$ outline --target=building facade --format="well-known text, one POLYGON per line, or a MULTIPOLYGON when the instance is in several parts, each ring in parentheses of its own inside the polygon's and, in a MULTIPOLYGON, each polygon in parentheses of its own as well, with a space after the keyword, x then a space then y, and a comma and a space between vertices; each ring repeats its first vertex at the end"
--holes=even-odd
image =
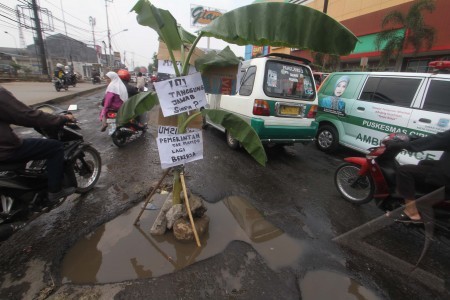
MULTIPOLYGON (((436 37, 431 49, 420 49, 417 55, 411 45, 404 45, 400 66, 394 60, 385 65, 380 65, 381 50, 376 47, 375 40, 378 33, 382 31, 382 20, 390 11, 398 11, 406 14, 415 0, 292 0, 284 1, 303 5, 322 11, 326 8, 326 13, 341 23, 356 35, 360 41, 350 55, 340 57, 339 70, 388 70, 418 72, 427 72, 429 61, 438 60, 450 60, 450 35, 447 30, 450 26, 450 20, 449 16, 450 6, 450 0, 435 0, 436 8, 433 13, 423 12, 425 24, 435 29, 436 37)), ((270 48, 269 52, 280 52, 308 58, 314 60, 314 54, 307 51, 283 48, 270 48)), ((396 28, 398 34, 406 34, 404 28, 396 28)))

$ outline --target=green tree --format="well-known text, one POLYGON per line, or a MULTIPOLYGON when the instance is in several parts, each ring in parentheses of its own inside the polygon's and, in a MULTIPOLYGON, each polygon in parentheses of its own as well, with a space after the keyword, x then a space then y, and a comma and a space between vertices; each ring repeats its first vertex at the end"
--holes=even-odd
POLYGON ((22 66, 14 61, 11 61, 10 64, 10 66, 13 68, 14 72, 13 71, 14 75, 17 75, 19 70, 22 69, 22 66))
POLYGON ((416 0, 411 6, 406 14, 396 10, 392 11, 385 16, 382 21, 382 26, 383 30, 377 35, 375 43, 378 49, 382 49, 381 59, 380 64, 388 64, 390 59, 395 59, 397 68, 399 68, 401 64, 403 54, 403 50, 407 45, 412 45, 416 55, 424 46, 428 51, 432 46, 435 39, 435 29, 425 24, 423 14, 425 12, 433 13, 435 6, 435 0, 416 0), (403 28, 404 32, 399 34, 398 28, 403 28))

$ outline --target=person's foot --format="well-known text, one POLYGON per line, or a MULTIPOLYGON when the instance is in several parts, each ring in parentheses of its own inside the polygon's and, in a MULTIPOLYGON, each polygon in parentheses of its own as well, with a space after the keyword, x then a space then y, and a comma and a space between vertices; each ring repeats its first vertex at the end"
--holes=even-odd
POLYGON ((104 132, 106 129, 108 125, 106 124, 104 125, 102 125, 101 130, 101 132, 104 132))
POLYGON ((420 217, 420 215, 417 219, 417 216, 411 216, 411 217, 406 214, 407 213, 402 213, 399 217, 394 220, 396 222, 402 223, 417 224, 422 224, 423 222, 420 217))
POLYGON ((48 201, 50 205, 54 205, 59 203, 60 199, 64 198, 74 193, 76 189, 75 187, 69 187, 67 188, 61 189, 60 191, 52 193, 50 191, 48 194, 48 201))

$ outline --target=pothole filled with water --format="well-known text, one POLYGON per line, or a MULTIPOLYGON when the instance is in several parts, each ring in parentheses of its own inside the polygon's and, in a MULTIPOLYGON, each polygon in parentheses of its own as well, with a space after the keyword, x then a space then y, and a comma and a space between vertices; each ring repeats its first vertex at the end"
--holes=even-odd
MULTIPOLYGON (((249 243, 265 260, 268 266, 274 270, 296 264, 306 246, 305 242, 290 237, 265 219, 246 199, 236 196, 230 196, 214 204, 204 202, 208 210, 206 214, 210 217, 209 232, 200 237, 201 247, 197 247, 195 241, 184 243, 177 241, 169 230, 164 236, 152 236, 149 232, 167 195, 154 194, 151 207, 158 209, 144 210, 138 226, 133 225, 142 208, 142 203, 113 220, 101 226, 95 231, 81 239, 72 247, 63 260, 62 268, 63 282, 81 283, 107 283, 144 278, 156 277, 176 271, 194 263, 221 253, 232 240, 239 240, 249 243)), ((317 290, 324 290, 324 286, 335 287, 336 292, 329 295, 352 295, 359 299, 378 299, 372 293, 348 277, 325 271, 314 271, 307 274, 301 281, 303 299, 330 299, 317 294, 317 290)))
POLYGON ((197 247, 195 241, 188 243, 183 243, 176 240, 171 231, 162 236, 151 236, 149 231, 167 195, 154 194, 152 203, 158 210, 145 210, 140 218, 139 226, 133 226, 134 221, 141 211, 142 204, 136 206, 115 219, 101 226, 96 230, 78 241, 69 251, 63 260, 62 271, 64 282, 83 283, 104 283, 143 278, 156 277, 176 271, 196 262, 206 259, 222 252, 232 240, 241 240, 250 244, 266 259, 269 267, 275 269, 293 264, 298 260, 302 253, 302 242, 290 237, 264 219, 262 215, 243 198, 235 196, 228 197, 214 204, 205 203, 208 209, 206 213, 210 218, 209 231, 200 238, 201 247, 197 247))

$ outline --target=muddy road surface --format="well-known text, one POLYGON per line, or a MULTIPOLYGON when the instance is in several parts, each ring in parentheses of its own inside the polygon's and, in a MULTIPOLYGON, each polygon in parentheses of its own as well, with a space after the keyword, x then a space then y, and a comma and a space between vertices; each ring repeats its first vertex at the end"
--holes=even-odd
MULTIPOLYGON (((55 104, 63 108, 76 103, 79 109, 75 113, 85 138, 100 152, 102 159, 102 174, 95 188, 85 195, 73 195, 57 209, 40 216, 0 245, 0 299, 280 299, 448 299, 448 282, 450 266, 450 241, 445 234, 438 236, 417 268, 412 268, 420 255, 424 239, 423 229, 393 224, 366 235, 350 232, 356 228, 367 228, 366 223, 383 215, 373 204, 357 207, 342 200, 334 187, 333 178, 334 171, 344 157, 356 153, 342 152, 333 156, 318 152, 313 144, 267 149, 269 160, 266 167, 259 166, 244 150, 231 150, 226 145, 224 134, 212 128, 203 129, 204 158, 186 165, 186 183, 191 192, 200 196, 210 205, 211 222, 209 236, 203 238, 203 246, 192 260, 187 256, 185 265, 166 272, 158 264, 178 259, 164 255, 164 242, 147 235, 159 254, 148 262, 135 260, 126 253, 145 245, 131 244, 117 252, 117 243, 131 231, 135 214, 128 221, 109 226, 127 214, 134 214, 163 174, 155 139, 157 135, 157 110, 148 113, 149 129, 142 137, 123 148, 117 148, 105 132, 100 132, 99 103, 104 93, 100 92, 55 104), (70 255, 77 263, 77 269, 92 269, 93 260, 91 256, 95 252, 95 264, 106 264, 108 255, 114 251, 116 263, 110 262, 106 269, 112 276, 91 273, 78 281, 69 279, 63 265, 70 255), (139 276, 128 278, 122 259, 130 260, 139 276), (79 241, 95 238, 104 241, 84 247, 79 247, 79 241), (271 235, 256 235, 262 227, 267 228, 272 225, 271 235), (224 215, 234 216, 236 224, 231 224, 224 215), (216 252, 208 250, 219 244, 224 245, 216 252), (275 245, 264 243, 279 237, 275 245), (88 247, 92 247, 92 252, 82 252, 88 247), (113 227, 106 238, 104 232, 113 227), (116 241, 108 243, 108 238, 116 241), (344 235, 346 243, 341 242, 344 235)), ((33 129, 16 129, 23 135, 33 135, 33 129)), ((168 175, 162 186, 170 188, 172 177, 168 175)), ((149 227, 143 229, 148 234, 149 227)))

